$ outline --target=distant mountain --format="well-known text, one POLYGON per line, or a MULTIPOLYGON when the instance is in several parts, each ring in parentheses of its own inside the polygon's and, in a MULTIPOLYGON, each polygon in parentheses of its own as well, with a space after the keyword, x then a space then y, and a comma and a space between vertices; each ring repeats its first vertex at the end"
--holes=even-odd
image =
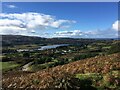
POLYGON ((17 45, 32 44, 78 44, 87 43, 85 44, 89 43, 94 42, 95 39, 85 39, 79 38, 81 39, 69 38, 44 38, 40 37, 28 36, 14 35, 2 35, 2 46, 10 46, 17 45))

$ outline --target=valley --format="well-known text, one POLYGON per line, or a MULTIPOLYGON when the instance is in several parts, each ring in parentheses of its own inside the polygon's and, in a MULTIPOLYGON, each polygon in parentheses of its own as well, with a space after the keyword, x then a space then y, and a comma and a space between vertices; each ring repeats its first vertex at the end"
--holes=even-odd
POLYGON ((17 36, 4 36, 3 39, 2 56, 1 55, 2 60, 0 63, 3 66, 0 69, 3 73, 3 80, 2 78, 4 88, 80 88, 78 89, 83 88, 82 90, 89 87, 89 88, 100 89, 111 88, 109 89, 118 90, 115 88, 120 88, 119 86, 119 82, 120 78, 119 79, 120 71, 120 56, 119 58, 120 50, 120 42, 119 40, 109 39, 82 39, 58 38, 48 39, 37 37, 17 36), (114 79, 110 85, 108 80, 104 82, 104 78, 109 76, 111 80, 112 75, 114 79), (38 41, 33 43, 30 38, 31 38, 35 41, 38 41), (5 39, 10 37, 9 42, 5 39), (84 82, 84 85, 81 85, 81 82, 84 82), (41 43, 41 40, 43 40, 43 43, 41 43), (73 86, 72 83, 76 83, 73 86), (21 43, 17 41, 19 41, 20 39, 21 43), (11 37, 16 37, 14 38, 11 37))

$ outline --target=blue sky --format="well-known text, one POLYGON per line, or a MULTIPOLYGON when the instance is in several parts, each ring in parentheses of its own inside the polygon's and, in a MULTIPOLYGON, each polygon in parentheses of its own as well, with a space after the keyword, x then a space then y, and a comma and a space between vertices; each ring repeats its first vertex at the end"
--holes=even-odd
MULTIPOLYGON (((1 15, 2 19, 2 23, 3 22, 7 19, 10 21, 7 20, 7 26, 8 26, 12 29, 12 26, 18 26, 21 27, 17 24, 13 25, 14 23, 15 22, 19 23, 21 25, 20 21, 23 21, 22 23, 26 23, 22 26, 22 29, 21 29, 17 27, 18 30, 16 31, 15 29, 10 31, 7 27, 7 31, 6 28, 6 27, 2 29, 4 29, 4 31, 2 30, 3 33, 1 34, 11 34, 11 31, 14 33, 14 34, 29 35, 45 37, 62 37, 85 38, 108 38, 117 37, 117 33, 118 31, 116 27, 118 23, 118 3, 114 2, 106 2, 101 3, 97 2, 84 2, 86 3, 81 2, 77 3, 79 2, 74 3, 62 2, 57 3, 49 2, 45 3, 39 2, 33 3, 35 2, 29 3, 31 2, 21 2, 23 3, 17 2, 18 3, 13 2, 9 3, 3 3, 2 6, 2 11, 3 15, 1 15), (30 17, 34 17, 34 20, 30 19, 25 20, 24 22, 21 18, 21 20, 18 18, 18 16, 25 18, 23 17, 24 15, 23 14, 27 15, 26 18, 30 17), (29 21, 30 21, 34 21, 29 24, 28 25, 29 21), (26 28, 25 27, 27 27, 30 26, 26 31, 26 28), (47 20, 45 19, 49 20, 47 22, 43 22, 47 20), (14 15, 14 18, 11 18, 10 15, 13 17, 14 15), (37 20, 37 17, 41 17, 39 18, 37 20), (49 17, 47 16, 48 14, 49 16, 49 17), (27 20, 28 20, 28 22, 26 22, 27 20), (32 27, 31 25, 32 23, 32 27), (28 30, 29 28, 29 32, 28 30)), ((0 24, 3 25, 3 24, 4 23, 0 24)))

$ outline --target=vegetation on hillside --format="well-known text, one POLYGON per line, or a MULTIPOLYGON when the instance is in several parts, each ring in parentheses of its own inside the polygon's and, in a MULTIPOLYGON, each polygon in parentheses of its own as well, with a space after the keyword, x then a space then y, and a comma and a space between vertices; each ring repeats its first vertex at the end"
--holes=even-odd
POLYGON ((120 88, 120 41, 118 40, 106 39, 102 40, 90 39, 84 39, 62 38, 51 38, 53 39, 47 38, 33 37, 14 35, 16 36, 8 35, 3 35, 3 41, 2 39, 3 44, 2 53, 3 53, 1 57, 2 61, 0 63, 0 67, 2 64, 2 68, 0 68, 0 71, 3 70, 3 75, 2 80, 3 88, 11 89, 15 88, 25 88, 23 89, 31 88, 35 89, 42 88, 56 89, 57 88, 69 90, 69 89, 88 90, 119 90, 120 88), (49 45, 53 45, 55 44, 70 44, 68 45, 55 48, 51 48, 43 50, 39 50, 42 46, 49 45))
POLYGON ((113 44, 108 52, 110 54, 116 53, 120 52, 120 42, 117 42, 113 44))
MULTIPOLYGON (((51 68, 46 69, 36 72, 23 75, 24 74, 22 74, 18 76, 14 74, 14 76, 13 77, 11 72, 11 77, 5 76, 3 78, 3 87, 12 88, 50 88, 68 88, 66 89, 73 88, 83 90, 83 89, 90 90, 87 88, 97 89, 109 89, 118 90, 120 87, 119 88, 120 82, 120 77, 119 79, 120 73, 119 69, 120 71, 119 53, 117 54, 115 54, 103 56, 99 56, 88 59, 78 61, 64 65, 51 68)), ((10 76, 10 73, 9 74, 10 76)))

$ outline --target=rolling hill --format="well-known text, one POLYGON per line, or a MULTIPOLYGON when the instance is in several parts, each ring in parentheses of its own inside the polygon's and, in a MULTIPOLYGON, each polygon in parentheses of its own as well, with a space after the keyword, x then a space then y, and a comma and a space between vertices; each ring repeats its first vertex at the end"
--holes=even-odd
POLYGON ((20 45, 31 44, 43 44, 41 45, 48 44, 46 45, 51 44, 82 44, 80 43, 88 44, 93 42, 97 40, 95 39, 91 39, 85 38, 87 39, 79 38, 44 38, 40 37, 28 36, 14 35, 2 35, 2 45, 3 47, 8 46, 20 45))

